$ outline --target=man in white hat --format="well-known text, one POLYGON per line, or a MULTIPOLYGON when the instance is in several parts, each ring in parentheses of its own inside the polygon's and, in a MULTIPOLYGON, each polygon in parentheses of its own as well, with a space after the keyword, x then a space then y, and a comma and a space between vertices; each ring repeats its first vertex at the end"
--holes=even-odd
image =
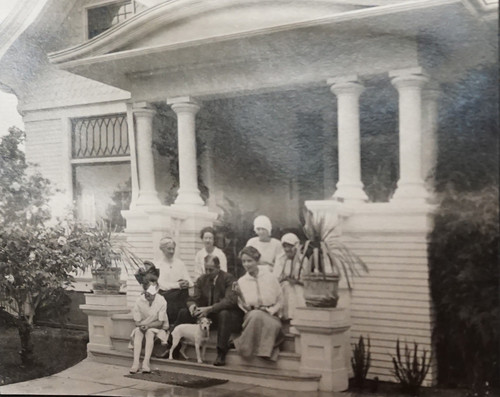
POLYGON ((158 294, 158 288, 157 284, 152 282, 138 298, 136 301, 132 312, 136 327, 131 334, 131 340, 133 340, 133 345, 134 355, 133 364, 129 372, 134 373, 139 372, 140 356, 143 340, 145 337, 145 349, 142 367, 142 373, 150 373, 150 359, 154 344, 155 337, 161 340, 162 344, 166 344, 168 337, 166 332, 169 327, 169 323, 166 311, 167 304, 164 298, 158 294))

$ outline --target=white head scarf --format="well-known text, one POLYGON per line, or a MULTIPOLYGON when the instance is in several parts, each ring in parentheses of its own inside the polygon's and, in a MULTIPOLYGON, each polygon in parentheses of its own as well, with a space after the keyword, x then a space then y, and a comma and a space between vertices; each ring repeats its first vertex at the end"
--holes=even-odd
POLYGON ((161 247, 170 243, 174 243, 172 244, 176 245, 175 240, 170 236, 165 236, 161 238, 159 246, 161 247))
POLYGON ((260 215, 255 218, 254 223, 254 231, 257 232, 257 228, 261 228, 266 229, 271 235, 272 225, 270 220, 267 216, 261 215, 260 215))
POLYGON ((300 242, 299 238, 293 233, 288 233, 284 235, 283 235, 281 239, 281 243, 283 244, 284 243, 294 246, 298 245, 300 242))

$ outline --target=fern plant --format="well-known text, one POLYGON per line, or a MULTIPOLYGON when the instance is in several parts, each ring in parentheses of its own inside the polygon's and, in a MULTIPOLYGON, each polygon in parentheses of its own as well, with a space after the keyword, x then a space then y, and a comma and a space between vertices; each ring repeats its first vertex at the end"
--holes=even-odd
POLYGON ((366 378, 368 372, 371 365, 370 338, 367 338, 367 343, 366 346, 362 334, 359 339, 357 344, 353 344, 353 353, 351 359, 351 365, 353 370, 354 378, 354 383, 356 387, 363 388, 364 382, 366 378))
POLYGON ((403 391, 412 395, 418 395, 421 386, 430 368, 432 356, 427 357, 427 352, 424 348, 419 360, 418 345, 415 341, 414 344, 413 353, 406 343, 405 344, 404 358, 401 354, 399 337, 396 346, 396 357, 392 357, 392 360, 394 368, 394 375, 400 383, 403 391))

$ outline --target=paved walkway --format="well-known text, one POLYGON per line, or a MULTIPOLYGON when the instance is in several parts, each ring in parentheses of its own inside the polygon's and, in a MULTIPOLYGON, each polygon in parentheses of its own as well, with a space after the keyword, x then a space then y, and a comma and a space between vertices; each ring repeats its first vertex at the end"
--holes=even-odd
POLYGON ((276 396, 299 397, 354 397, 360 395, 348 393, 314 392, 303 392, 285 391, 232 382, 201 389, 188 388, 128 378, 123 375, 128 375, 128 368, 120 366, 100 363, 86 359, 76 365, 53 376, 8 385, 0 387, 0 394, 24 394, 81 395, 119 396, 172 397, 176 396, 191 397, 203 397, 220 396, 231 397, 235 396, 242 397, 257 397, 262 396, 271 397, 276 396))

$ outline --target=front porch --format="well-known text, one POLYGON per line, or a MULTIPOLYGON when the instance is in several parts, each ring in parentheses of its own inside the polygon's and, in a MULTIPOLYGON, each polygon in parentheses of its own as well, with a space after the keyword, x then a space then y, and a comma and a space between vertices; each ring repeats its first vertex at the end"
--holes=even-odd
MULTIPOLYGON (((351 324, 350 341, 369 335, 372 343, 372 367, 369 376, 392 380, 392 356, 398 338, 432 351, 432 307, 428 285, 427 234, 432 228, 432 172, 436 161, 439 84, 460 71, 445 62, 448 55, 460 49, 468 61, 481 58, 483 49, 461 39, 460 29, 451 23, 444 29, 440 15, 448 13, 463 21, 471 19, 461 6, 448 1, 404 3, 370 7, 316 1, 306 10, 300 2, 279 3, 289 11, 284 16, 269 2, 256 7, 254 2, 194 2, 186 0, 159 4, 84 44, 52 54, 50 60, 68 71, 126 90, 132 96, 127 108, 132 198, 130 209, 124 212, 127 238, 141 258, 155 261, 161 236, 172 233, 177 242, 177 252, 191 270, 195 252, 202 247, 198 232, 218 219, 217 206, 223 205, 225 195, 248 209, 267 214, 281 229, 296 227, 295 216, 303 201, 310 210, 342 219, 341 237, 366 261, 371 274, 355 280, 352 294, 344 288, 340 304, 351 324), (175 200, 164 200, 172 181, 165 177, 173 163, 164 160, 152 148, 158 139, 171 148, 174 143, 165 138, 173 131, 177 141, 178 183, 175 200), (448 44, 436 61, 434 49, 423 46, 422 30, 431 31, 435 42, 448 44), (267 17, 250 19, 239 25, 226 21, 237 21, 242 10, 267 17), (252 176, 254 166, 268 173, 268 179, 252 176), (208 191, 208 197, 200 191, 200 178, 208 191), (199 156, 200 140, 205 140, 204 153, 199 156), (230 140, 243 146, 231 151, 230 140), (251 154, 238 163, 238 154, 251 154)), ((104 357, 120 360, 128 356, 119 350, 120 339, 108 333, 104 357)), ((116 307, 119 315, 124 314, 139 292, 133 280, 129 281, 126 300, 116 307)), ((317 359, 320 350, 301 351, 300 363, 317 359)), ((349 339, 338 345, 345 353, 343 366, 331 363, 337 368, 348 368, 349 339)), ((427 386, 436 380, 435 365, 426 378, 427 386)), ((105 328, 112 332, 118 317, 110 317, 105 328)), ((305 368, 321 375, 321 368, 303 364, 305 368)), ((308 329, 298 326, 301 342, 308 329)))

